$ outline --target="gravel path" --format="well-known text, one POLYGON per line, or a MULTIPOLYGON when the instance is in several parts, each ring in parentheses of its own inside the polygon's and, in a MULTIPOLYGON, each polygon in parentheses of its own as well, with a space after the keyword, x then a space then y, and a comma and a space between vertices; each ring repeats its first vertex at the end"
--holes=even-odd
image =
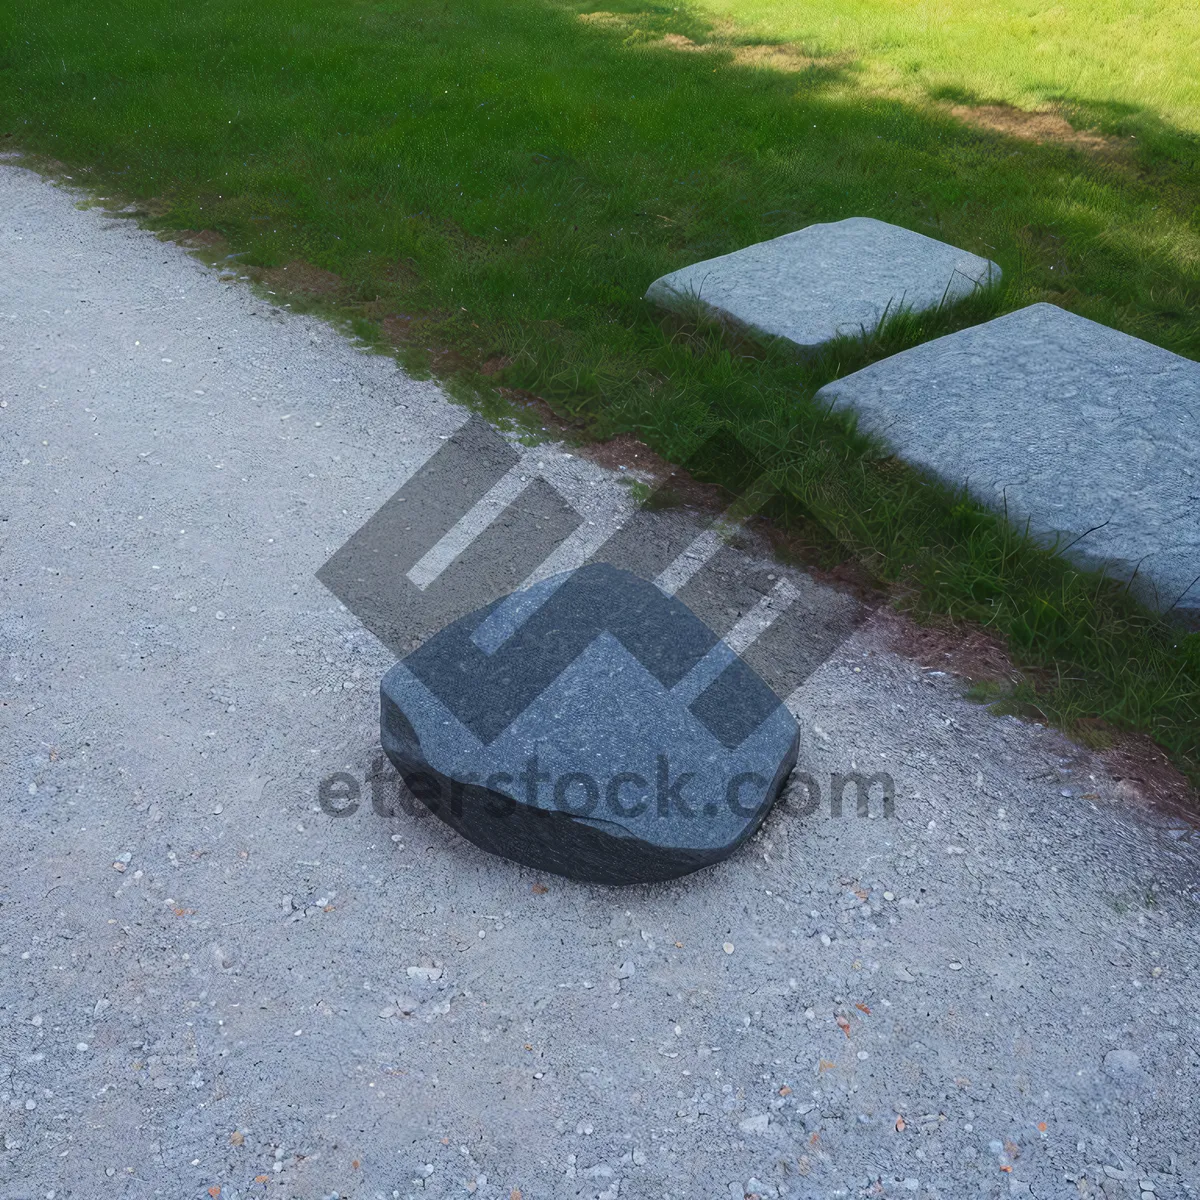
MULTIPOLYGON (((896 778, 895 817, 805 814, 795 794, 733 860, 672 885, 617 891, 541 877, 477 851, 431 818, 359 811, 333 819, 316 802, 321 780, 340 770, 362 781, 377 750, 377 682, 393 658, 315 577, 322 565, 467 418, 434 384, 416 382, 310 319, 288 315, 151 236, 10 164, 0 173, 0 1197, 449 1198, 524 1200, 774 1197, 1179 1197, 1200 1195, 1197 896, 1200 848, 1169 821, 1135 810, 1093 759, 1049 730, 990 715, 962 700, 955 682, 891 652, 887 622, 863 622, 793 696, 811 774, 884 769, 896 778)), ((625 492, 583 465, 610 509, 625 492)))

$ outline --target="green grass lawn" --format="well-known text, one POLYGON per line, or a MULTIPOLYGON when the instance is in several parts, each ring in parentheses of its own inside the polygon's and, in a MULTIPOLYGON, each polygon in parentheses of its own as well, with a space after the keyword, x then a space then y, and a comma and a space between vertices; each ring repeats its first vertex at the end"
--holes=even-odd
POLYGON ((304 279, 366 336, 398 338, 410 365, 430 364, 462 389, 502 384, 535 392, 593 437, 633 430, 669 458, 735 491, 766 477, 777 490, 769 512, 804 535, 824 559, 852 558, 917 611, 990 625, 1031 673, 1023 697, 1064 725, 1093 716, 1152 735, 1200 780, 1200 635, 1188 635, 1133 605, 1120 587, 1073 571, 964 498, 927 485, 810 403, 814 389, 833 375, 950 327, 1043 299, 1200 358, 1200 55, 1196 4, 1182 0, 1073 0, 1050 7, 1028 1, 710 0, 695 8, 616 2, 603 11, 544 0, 258 0, 141 1, 17 0, 0 43, 0 143, 62 164, 103 196, 134 199, 156 228, 216 231, 249 268, 312 264, 304 279), (640 299, 649 282, 670 269, 817 221, 864 214, 910 227, 995 259, 1006 271, 1002 291, 927 322, 902 322, 877 339, 801 365, 774 349, 738 345, 709 325, 664 320, 640 299), (950 110, 1003 102, 1046 107, 1105 136, 1092 149, 1032 142, 971 128, 950 110))
POLYGON ((791 42, 826 56, 849 55, 848 69, 858 84, 908 99, 946 96, 1007 103, 1029 110, 1060 104, 1077 117, 1126 136, 1150 133, 1157 125, 1200 134, 1200 7, 1191 0, 1003 0, 973 3, 962 0, 702 0, 703 11, 737 24, 743 39, 756 33, 764 40, 791 42))

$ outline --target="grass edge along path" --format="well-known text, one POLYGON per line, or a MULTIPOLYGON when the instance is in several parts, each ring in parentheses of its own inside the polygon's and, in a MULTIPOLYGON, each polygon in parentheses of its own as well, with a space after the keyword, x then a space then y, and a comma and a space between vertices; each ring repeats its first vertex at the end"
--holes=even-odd
MULTIPOLYGON (((800 360, 784 342, 756 342, 702 314, 654 313, 665 339, 689 347, 715 348, 768 375, 773 370, 802 380, 789 392, 786 424, 736 432, 718 426, 680 465, 700 483, 713 484, 730 504, 774 525, 781 555, 801 566, 832 572, 922 623, 997 637, 1017 670, 1016 678, 977 681, 968 694, 997 713, 1042 720, 1098 750, 1111 745, 1116 732, 1149 736, 1200 793, 1200 635, 1148 609, 1130 594, 1129 582, 1078 568, 985 505, 906 464, 854 428, 853 416, 825 411, 812 398, 821 385, 892 354, 1005 312, 1003 288, 992 288, 940 311, 922 314, 900 311, 873 332, 837 340, 816 356, 800 360)), ((496 382, 512 364, 471 361, 453 342, 426 346, 432 333, 365 317, 344 286, 340 302, 324 275, 317 295, 302 283, 293 290, 279 272, 252 270, 245 279, 275 305, 327 319, 366 348, 394 356, 414 375, 439 379, 454 398, 501 425, 537 440, 549 434, 579 444, 631 434, 657 452, 660 440, 632 414, 625 422, 599 425, 571 404, 496 382)), ((162 234, 222 270, 228 244, 178 231, 162 234)), ((655 506, 679 503, 670 487, 640 489, 644 503, 655 506)))
MULTIPOLYGON (((69 2, 26 30, 38 49, 2 64, 13 89, 0 102, 0 143, 55 159, 100 197, 132 201, 141 221, 162 231, 208 231, 212 261, 248 263, 269 289, 346 320, 366 340, 395 346, 410 369, 426 368, 494 415, 500 388, 541 396, 580 437, 631 433, 696 476, 738 494, 766 479, 776 495, 764 513, 826 564, 849 558, 915 616, 981 626, 1003 639, 1026 680, 1007 702, 1032 704, 1048 720, 1096 741, 1095 719, 1152 737, 1200 783, 1200 639, 1136 604, 1123 584, 1075 569, 983 507, 906 467, 811 400, 819 384, 909 344, 1043 298, 1188 353, 1200 350, 1199 293, 1189 272, 1184 165, 1146 160, 1113 168, 1069 151, 1020 146, 837 89, 837 72, 818 70, 806 84, 696 54, 664 56, 537 6, 501 12, 525 44, 545 34, 582 74, 569 88, 552 70, 530 69, 536 88, 503 113, 490 63, 461 97, 463 63, 484 52, 478 34, 502 37, 488 0, 446 8, 277 0, 248 23, 229 0, 211 0, 190 12, 157 6, 162 28, 103 0, 86 11, 69 2), (704 320, 678 320, 650 310, 640 293, 663 270, 819 220, 872 214, 990 255, 1006 269, 1004 290, 932 319, 899 317, 873 338, 837 346, 816 362, 797 361, 777 346, 753 345, 704 320), (380 37, 402 49, 436 44, 447 62, 422 61, 389 91, 356 83, 380 37), (778 158, 776 141, 805 133, 824 136, 845 152, 817 178, 778 158), (651 88, 661 75, 651 117, 608 92, 651 88), (714 128, 693 130, 693 100, 714 94, 714 128), (677 127, 709 146, 668 150, 654 140, 677 127), (491 158, 448 139, 468 118, 491 158), (320 92, 337 97, 331 113, 298 107, 320 92), (396 160, 409 174, 380 185, 376 168, 396 160), (503 138, 483 123, 492 104, 505 120, 503 138), (389 122, 407 104, 406 118, 394 137, 389 122), (971 188, 990 189, 991 214, 971 188), (605 151, 603 132, 628 142, 605 151), (647 148, 667 159, 657 176, 647 148)), ((672 23, 697 32, 687 12, 645 20, 672 23)))

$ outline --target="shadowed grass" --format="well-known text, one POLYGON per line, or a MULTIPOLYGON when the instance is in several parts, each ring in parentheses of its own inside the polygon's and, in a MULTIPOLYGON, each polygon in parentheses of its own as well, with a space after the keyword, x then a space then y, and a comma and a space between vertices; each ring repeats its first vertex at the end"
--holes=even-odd
MULTIPOLYGON (((1067 78, 1055 83, 1062 107, 1158 131, 1103 156, 967 128, 930 97, 1003 99, 974 68, 922 77, 908 89, 871 84, 901 58, 829 32, 795 46, 781 17, 760 5, 753 34, 714 25, 702 11, 623 3, 599 14, 568 3, 404 0, 195 0, 188 4, 19 0, 0 50, 0 130, 4 143, 56 161, 102 195, 133 201, 155 228, 215 231, 237 263, 349 316, 364 335, 398 341, 408 362, 469 384, 533 390, 596 437, 632 430, 669 458, 735 490, 767 474, 776 487, 775 519, 823 529, 825 555, 854 558, 916 610, 985 623, 1004 636, 1032 677, 1041 711, 1065 724, 1085 714, 1151 733, 1188 769, 1200 772, 1200 641, 1134 605, 1119 586, 1075 571, 966 499, 929 484, 811 401, 817 386, 889 352, 1019 305, 1043 299, 1200 358, 1200 193, 1186 79, 1158 111, 1130 109, 1130 90, 1073 96, 1067 78), (813 222, 874 215, 995 259, 1006 272, 1002 288, 932 315, 898 314, 878 330, 800 363, 776 345, 750 344, 711 324, 662 316, 641 300, 648 283, 671 270, 813 222), (776 27, 778 46, 758 44, 776 27)), ((1137 67, 1115 58, 1110 70, 1133 81, 1137 67)))

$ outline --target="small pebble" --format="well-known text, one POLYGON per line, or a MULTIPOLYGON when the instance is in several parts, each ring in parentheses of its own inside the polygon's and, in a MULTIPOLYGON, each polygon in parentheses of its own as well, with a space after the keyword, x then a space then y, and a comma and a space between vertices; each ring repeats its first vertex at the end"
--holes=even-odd
POLYGON ((1103 1062, 1105 1072, 1112 1077, 1119 1077, 1137 1073, 1140 1068, 1140 1059, 1136 1053, 1127 1049, 1115 1049, 1108 1052, 1105 1056, 1103 1062))

